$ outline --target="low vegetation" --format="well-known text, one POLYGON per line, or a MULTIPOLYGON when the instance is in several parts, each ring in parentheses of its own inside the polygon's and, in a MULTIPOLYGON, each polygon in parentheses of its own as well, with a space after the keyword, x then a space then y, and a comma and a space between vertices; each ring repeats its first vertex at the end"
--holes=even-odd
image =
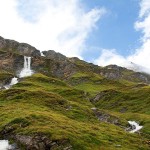
POLYGON ((30 77, 21 79, 19 83, 15 85, 10 89, 0 91, 0 130, 1 132, 8 127, 12 129, 13 134, 27 135, 31 136, 42 133, 52 140, 58 140, 67 139, 72 146, 72 149, 79 150, 99 150, 103 149, 110 150, 118 149, 127 150, 131 149, 134 150, 140 149, 145 150, 149 149, 147 142, 150 136, 149 128, 150 128, 149 94, 150 90, 149 86, 137 86, 137 84, 126 84, 125 82, 119 81, 109 80, 97 74, 93 74, 84 72, 79 72, 71 76, 67 81, 63 81, 56 78, 37 73, 30 77), (101 111, 102 111, 112 115, 119 119, 119 125, 115 125, 109 122, 99 121, 92 108, 95 107, 101 111), (139 134, 132 134, 124 130, 128 125, 127 120, 134 120, 140 123, 144 127, 139 134), (96 101, 92 101, 99 93, 106 91, 102 97, 96 101))

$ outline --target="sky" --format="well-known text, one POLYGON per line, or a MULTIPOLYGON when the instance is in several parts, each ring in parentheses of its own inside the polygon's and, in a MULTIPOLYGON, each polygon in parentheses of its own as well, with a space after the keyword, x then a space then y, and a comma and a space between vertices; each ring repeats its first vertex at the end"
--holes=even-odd
POLYGON ((114 64, 129 68, 131 68, 133 64, 139 65, 145 72, 150 73, 150 60, 149 62, 150 53, 150 0, 60 0, 4 0, 0 0, 0 36, 10 39, 13 39, 20 42, 24 42, 30 44, 38 49, 42 51, 47 50, 54 50, 63 54, 69 57, 78 57, 89 62, 92 62, 101 66, 105 66, 110 64, 114 64))

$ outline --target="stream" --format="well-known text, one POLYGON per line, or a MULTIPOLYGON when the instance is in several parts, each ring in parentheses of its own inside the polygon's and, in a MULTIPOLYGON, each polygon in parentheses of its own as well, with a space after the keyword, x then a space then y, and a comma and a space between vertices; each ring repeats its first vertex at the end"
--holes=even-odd
POLYGON ((137 123, 134 121, 129 121, 127 122, 131 125, 132 129, 130 132, 130 133, 134 133, 138 131, 144 127, 142 126, 141 126, 137 123))

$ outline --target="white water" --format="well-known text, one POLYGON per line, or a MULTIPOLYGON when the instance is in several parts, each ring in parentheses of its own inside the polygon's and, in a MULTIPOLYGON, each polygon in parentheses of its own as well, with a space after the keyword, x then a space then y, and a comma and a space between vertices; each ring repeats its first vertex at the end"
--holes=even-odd
POLYGON ((10 84, 8 85, 3 86, 6 88, 4 89, 8 89, 12 86, 18 83, 18 78, 14 77, 13 79, 12 77, 10 84))
POLYGON ((15 78, 12 78, 10 85, 10 86, 14 85, 18 83, 18 78, 14 77, 15 78))
POLYGON ((12 148, 11 144, 10 146, 8 140, 0 140, 0 150, 8 150, 12 148))
POLYGON ((128 121, 128 122, 131 126, 135 128, 136 129, 131 130, 130 133, 134 133, 138 131, 144 127, 142 126, 141 126, 137 123, 134 121, 128 121))
POLYGON ((41 52, 41 56, 45 57, 45 56, 41 50, 40 54, 41 52))
POLYGON ((31 57, 28 57, 24 56, 24 67, 20 73, 19 76, 21 78, 25 77, 30 76, 34 73, 33 72, 31 69, 31 57))

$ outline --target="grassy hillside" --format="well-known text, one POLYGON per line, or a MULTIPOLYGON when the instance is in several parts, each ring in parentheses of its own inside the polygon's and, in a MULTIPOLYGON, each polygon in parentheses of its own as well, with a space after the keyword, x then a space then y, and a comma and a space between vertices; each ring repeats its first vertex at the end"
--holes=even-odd
MULTIPOLYGON (((32 76, 20 80, 20 82, 8 90, 4 90, 0 91, 0 131, 11 129, 10 133, 22 135, 28 135, 33 136, 37 134, 43 134, 53 141, 58 141, 67 140, 67 144, 71 145, 74 150, 110 150, 119 149, 126 150, 133 149, 131 150, 143 149, 147 150, 149 148, 146 143, 149 138, 150 121, 149 102, 149 93, 150 89, 149 86, 139 86, 135 83, 129 83, 122 81, 109 80, 97 74, 78 72, 68 79, 67 82, 51 77, 46 76, 42 74, 35 74, 32 76), (119 120, 119 126, 107 122, 99 121, 92 109, 93 107, 97 107, 98 109, 112 115, 119 120), (141 130, 141 134, 132 134, 123 129, 127 126, 127 120, 134 120, 142 124, 145 127, 141 130), (107 90, 106 95, 97 101, 93 101, 96 95, 107 90), (125 106, 125 112, 119 111, 124 108, 125 106)), ((61 146, 56 149, 62 149, 65 147, 61 146)))

